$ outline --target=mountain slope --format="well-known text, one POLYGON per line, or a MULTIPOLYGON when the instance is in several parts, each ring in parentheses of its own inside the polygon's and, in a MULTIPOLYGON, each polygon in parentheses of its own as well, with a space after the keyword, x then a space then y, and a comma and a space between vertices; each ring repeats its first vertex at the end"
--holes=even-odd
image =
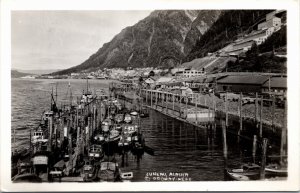
POLYGON ((109 42, 105 44, 94 54, 81 64, 72 68, 55 73, 53 74, 68 74, 73 72, 92 71, 102 68, 124 67, 142 67, 155 66, 170 67, 179 64, 182 59, 187 55, 194 46, 196 42, 218 18, 221 12, 222 11, 217 10, 159 10, 157 11, 153 11, 150 15, 133 26, 128 27, 124 29, 109 42))
POLYGON ((18 78, 23 77, 28 75, 32 75, 33 74, 20 72, 16 70, 11 70, 11 78, 18 78))

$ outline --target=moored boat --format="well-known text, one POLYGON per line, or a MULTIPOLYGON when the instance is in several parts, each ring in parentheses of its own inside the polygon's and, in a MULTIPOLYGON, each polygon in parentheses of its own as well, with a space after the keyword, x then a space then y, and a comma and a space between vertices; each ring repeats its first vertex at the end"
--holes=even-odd
POLYGON ((89 158, 92 159, 99 160, 103 158, 104 154, 102 148, 102 146, 101 145, 97 145, 95 144, 91 146, 89 150, 89 158))
POLYGON ((241 180, 239 181, 248 180, 257 180, 259 179, 260 171, 260 166, 256 164, 252 163, 242 164, 241 168, 235 169, 227 169, 226 172, 228 177, 232 180, 241 180))
POLYGON ((279 176, 284 177, 282 176, 287 176, 288 173, 287 168, 286 166, 275 163, 271 163, 273 164, 268 164, 265 168, 266 174, 272 176, 279 176))

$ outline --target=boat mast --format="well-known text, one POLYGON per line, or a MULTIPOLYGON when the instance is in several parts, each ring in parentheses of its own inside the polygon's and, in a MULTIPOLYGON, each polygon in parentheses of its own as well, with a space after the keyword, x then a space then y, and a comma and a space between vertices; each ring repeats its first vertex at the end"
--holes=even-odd
POLYGON ((56 83, 56 91, 55 98, 56 96, 55 100, 55 103, 57 103, 57 87, 58 83, 56 83))
POLYGON ((86 93, 88 94, 88 77, 87 80, 87 89, 86 93))
POLYGON ((72 105, 72 91, 70 87, 70 108, 72 105))
POLYGON ((53 110, 52 108, 53 108, 52 104, 53 96, 53 85, 52 88, 51 97, 50 101, 51 99, 50 109, 53 110))

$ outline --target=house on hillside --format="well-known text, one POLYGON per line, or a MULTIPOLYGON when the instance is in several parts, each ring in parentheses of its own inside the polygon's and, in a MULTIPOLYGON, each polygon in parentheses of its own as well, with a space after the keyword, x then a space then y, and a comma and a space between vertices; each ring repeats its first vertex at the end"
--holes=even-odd
POLYGON ((239 75, 241 76, 235 75, 232 76, 230 75, 226 76, 225 76, 218 79, 216 85, 216 91, 219 92, 232 92, 236 93, 243 92, 248 93, 253 92, 261 92, 262 85, 266 82, 268 78, 266 76, 258 75, 239 75))
POLYGON ((261 92, 264 93, 268 93, 282 95, 286 95, 287 91, 287 77, 271 77, 262 85, 261 92))
POLYGON ((277 17, 276 16, 277 11, 275 11, 268 14, 266 14, 266 18, 264 22, 258 24, 257 29, 239 39, 235 41, 229 49, 226 49, 225 53, 232 56, 237 56, 241 54, 242 53, 244 53, 250 49, 251 49, 252 44, 255 43, 258 45, 262 44, 266 39, 281 28, 281 18, 277 17))

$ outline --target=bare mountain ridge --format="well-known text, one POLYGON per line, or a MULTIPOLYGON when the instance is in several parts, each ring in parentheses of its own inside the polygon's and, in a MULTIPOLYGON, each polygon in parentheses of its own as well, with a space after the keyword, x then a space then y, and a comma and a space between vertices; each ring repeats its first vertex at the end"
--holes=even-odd
POLYGON ((79 65, 56 73, 54 74, 69 74, 73 72, 92 71, 103 68, 124 67, 146 67, 151 66, 155 67, 159 66, 164 67, 169 67, 178 65, 181 61, 192 49, 197 41, 209 28, 218 18, 221 12, 220 10, 157 10, 152 12, 149 16, 140 21, 136 24, 125 28, 109 42, 105 44, 94 54, 89 57, 86 61, 79 65))

